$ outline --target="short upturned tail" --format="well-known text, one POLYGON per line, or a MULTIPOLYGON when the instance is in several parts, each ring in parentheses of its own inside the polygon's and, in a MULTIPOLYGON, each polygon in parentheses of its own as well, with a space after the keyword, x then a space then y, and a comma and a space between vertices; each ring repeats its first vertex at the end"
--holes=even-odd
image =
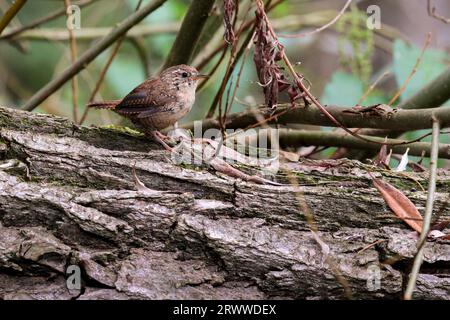
POLYGON ((111 101, 93 102, 87 104, 87 107, 91 108, 104 109, 112 110, 116 108, 116 106, 122 101, 120 100, 111 100, 111 101))

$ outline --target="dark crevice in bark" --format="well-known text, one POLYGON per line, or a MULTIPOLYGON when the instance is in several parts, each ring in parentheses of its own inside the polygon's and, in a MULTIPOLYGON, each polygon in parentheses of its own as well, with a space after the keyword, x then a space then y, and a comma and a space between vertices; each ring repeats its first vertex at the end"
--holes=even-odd
MULTIPOLYGON (((294 187, 257 185, 217 174, 206 167, 179 166, 171 162, 168 154, 144 139, 115 130, 78 127, 63 118, 20 112, 0 107, 0 143, 9 144, 8 151, 1 151, 0 190, 0 299, 30 298, 35 299, 212 299, 257 299, 269 297, 344 299, 343 290, 324 260, 324 253, 311 234, 294 187), (80 293, 67 290, 65 282, 65 270, 69 264, 80 265, 85 290, 80 293), (138 178, 151 190, 135 192, 132 174, 135 165, 138 178), (19 163, 27 163, 31 179, 27 178, 25 166, 19 163)), ((397 299, 401 296, 407 273, 406 265, 413 260, 418 235, 393 215, 370 182, 368 171, 386 180, 404 192, 423 211, 427 195, 417 187, 417 183, 399 174, 349 160, 323 161, 302 160, 297 163, 281 164, 298 178, 301 190, 318 226, 321 239, 327 244, 339 270, 347 281, 356 299, 397 299), (368 290, 367 283, 371 266, 378 266, 395 256, 400 259, 394 265, 380 268, 381 288, 375 291, 368 290)), ((448 293, 450 252, 448 241, 429 241, 425 248, 425 263, 419 276, 416 297, 430 299, 450 299, 448 293)), ((449 219, 448 194, 450 190, 450 179, 447 173, 439 172, 435 208, 442 208, 441 219, 449 219)), ((425 187, 429 174, 413 173, 413 177, 425 187)), ((277 174, 276 181, 286 181, 285 174, 277 174)))

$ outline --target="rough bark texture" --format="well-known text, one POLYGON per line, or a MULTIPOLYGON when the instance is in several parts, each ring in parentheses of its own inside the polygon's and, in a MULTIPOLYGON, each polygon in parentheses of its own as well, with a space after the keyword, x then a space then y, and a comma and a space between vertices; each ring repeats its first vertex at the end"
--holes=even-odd
MULTIPOLYGON (((347 160, 323 162, 305 161, 286 165, 298 179, 299 189, 289 185, 284 170, 274 178, 284 186, 257 185, 230 178, 204 167, 181 166, 173 164, 168 153, 145 139, 120 130, 79 127, 65 119, 0 108, 0 299, 203 299, 318 298, 345 299, 343 284, 355 299, 396 299, 401 298, 408 270, 416 250, 417 234, 394 216, 370 182, 368 170, 399 188, 422 210, 427 196, 418 183, 426 189, 427 173, 415 174, 410 177, 347 160), (66 286, 66 267, 76 264, 82 269, 82 290, 68 290, 66 286), (319 237, 326 245, 317 242, 310 230, 299 201, 303 196, 319 228, 319 237), (135 191, 132 173, 133 165, 140 180, 151 190, 135 191), (380 275, 378 288, 376 277, 380 275)), ((426 243, 424 263, 414 297, 429 299, 450 299, 450 243, 441 240, 426 243)), ((439 173, 435 208, 441 219, 449 219, 450 176, 444 172, 439 173)))

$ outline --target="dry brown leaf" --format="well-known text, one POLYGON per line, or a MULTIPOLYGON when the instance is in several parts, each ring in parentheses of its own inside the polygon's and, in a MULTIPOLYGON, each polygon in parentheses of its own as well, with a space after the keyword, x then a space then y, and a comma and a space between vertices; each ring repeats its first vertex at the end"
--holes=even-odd
POLYGON ((224 19, 225 31, 224 40, 229 44, 233 44, 236 38, 235 37, 233 22, 234 17, 237 12, 236 0, 224 0, 224 19))
POLYGON ((437 230, 441 231, 445 229, 446 228, 450 225, 450 220, 444 220, 444 221, 433 223, 430 228, 432 230, 437 230))
POLYGON ((415 205, 400 191, 388 183, 376 178, 372 178, 374 184, 388 205, 400 219, 404 220, 408 225, 418 232, 421 233, 423 226, 423 219, 415 205))
MULTIPOLYGON (((383 144, 381 147, 379 152, 374 162, 374 165, 381 168, 390 169, 389 165, 392 154, 392 149, 390 149, 388 153, 387 144, 383 144)), ((385 137, 385 141, 383 142, 387 143, 387 137, 385 137)))
MULTIPOLYGON (((387 156, 387 145, 385 144, 384 143, 381 147, 379 152, 374 162, 374 166, 375 165, 378 167, 383 167, 384 169, 385 165, 387 156)), ((386 139, 385 140, 386 142, 386 139)))

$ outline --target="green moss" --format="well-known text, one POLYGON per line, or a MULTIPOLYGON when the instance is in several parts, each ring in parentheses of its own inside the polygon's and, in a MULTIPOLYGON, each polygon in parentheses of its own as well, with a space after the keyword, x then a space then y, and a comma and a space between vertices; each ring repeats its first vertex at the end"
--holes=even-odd
POLYGON ((93 181, 89 181, 81 177, 66 177, 62 178, 56 177, 49 177, 43 178, 32 178, 32 182, 45 182, 53 186, 73 188, 88 189, 101 190, 108 189, 112 189, 111 183, 106 181, 105 182, 97 180, 93 181))
POLYGON ((123 133, 129 135, 137 137, 140 137, 144 135, 144 134, 138 131, 128 127, 115 125, 110 124, 112 125, 107 125, 99 127, 100 129, 104 129, 109 130, 115 132, 123 133))
POLYGON ((197 166, 193 164, 182 163, 178 165, 180 167, 184 169, 193 170, 198 170, 199 166, 197 166))

